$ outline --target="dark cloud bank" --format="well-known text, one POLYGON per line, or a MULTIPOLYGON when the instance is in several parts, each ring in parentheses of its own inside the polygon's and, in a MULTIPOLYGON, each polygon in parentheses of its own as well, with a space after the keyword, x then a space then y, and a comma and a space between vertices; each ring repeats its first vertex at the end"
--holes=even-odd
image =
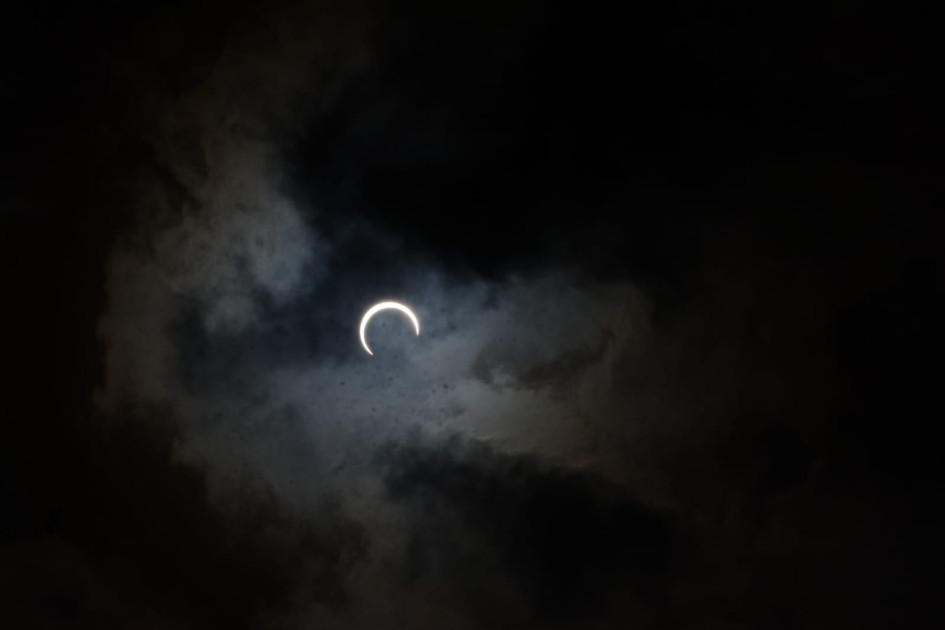
POLYGON ((938 247, 942 132, 928 78, 936 76, 923 27, 867 7, 819 4, 815 11, 678 4, 623 13, 539 3, 204 4, 27 8, 13 10, 3 72, 13 108, 4 142, 3 233, 5 305, 0 574, 0 626, 14 628, 783 628, 896 627, 939 616, 932 599, 940 590, 940 459, 934 434, 943 277, 938 247), (378 318, 371 331, 376 357, 361 352, 354 327, 365 306, 389 296, 414 304, 425 330, 418 339, 397 318, 378 318))

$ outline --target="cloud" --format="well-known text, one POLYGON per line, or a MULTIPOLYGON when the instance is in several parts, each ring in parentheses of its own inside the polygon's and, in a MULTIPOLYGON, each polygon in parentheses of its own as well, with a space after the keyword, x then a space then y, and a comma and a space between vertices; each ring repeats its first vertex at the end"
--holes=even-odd
POLYGON ((122 408, 107 427, 89 423, 73 434, 68 478, 60 480, 49 499, 54 507, 42 535, 4 546, 1 552, 0 595, 4 603, 0 618, 7 627, 69 627, 89 625, 102 628, 256 627, 272 611, 290 607, 297 585, 305 583, 308 599, 331 611, 345 603, 340 576, 347 564, 361 552, 359 526, 347 520, 331 502, 320 502, 318 524, 296 518, 247 479, 231 484, 224 509, 209 498, 205 475, 198 469, 173 462, 174 439, 178 432, 173 412, 140 406, 122 408))
POLYGON ((622 490, 593 475, 550 467, 539 459, 503 456, 480 444, 453 440, 447 443, 422 446, 414 444, 391 448, 383 457, 386 487, 396 501, 413 506, 404 581, 426 582, 449 597, 461 600, 484 623, 522 624, 551 622, 587 621, 613 616, 615 606, 636 614, 622 621, 641 621, 650 614, 655 603, 646 599, 661 588, 660 583, 682 545, 668 517, 638 504, 622 490))

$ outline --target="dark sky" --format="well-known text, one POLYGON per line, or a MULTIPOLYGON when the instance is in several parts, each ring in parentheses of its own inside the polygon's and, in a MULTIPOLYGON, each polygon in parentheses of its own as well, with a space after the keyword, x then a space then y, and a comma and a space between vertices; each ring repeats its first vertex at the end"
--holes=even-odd
POLYGON ((0 418, 0 627, 117 629, 880 628, 936 623, 942 589, 940 383, 945 270, 941 256, 944 134, 935 17, 849 1, 789 5, 677 2, 616 8, 609 3, 243 1, 5 4, 2 16, 0 194, 3 307, 0 418), (383 298, 408 302, 423 322, 419 338, 398 315, 378 316, 370 330, 373 358, 361 350, 356 327, 364 309, 383 298))

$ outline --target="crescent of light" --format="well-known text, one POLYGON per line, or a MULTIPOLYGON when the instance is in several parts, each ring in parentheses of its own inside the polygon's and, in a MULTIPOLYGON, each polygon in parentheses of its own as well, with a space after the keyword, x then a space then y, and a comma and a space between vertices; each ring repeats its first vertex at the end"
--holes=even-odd
POLYGON ((364 349, 373 357, 373 353, 369 347, 366 340, 365 334, 368 323, 375 314, 383 310, 397 310, 405 314, 413 323, 417 336, 420 334, 420 326, 419 321, 415 314, 406 306, 396 302, 386 301, 377 304, 368 309, 362 318, 360 325, 360 339, 364 349))

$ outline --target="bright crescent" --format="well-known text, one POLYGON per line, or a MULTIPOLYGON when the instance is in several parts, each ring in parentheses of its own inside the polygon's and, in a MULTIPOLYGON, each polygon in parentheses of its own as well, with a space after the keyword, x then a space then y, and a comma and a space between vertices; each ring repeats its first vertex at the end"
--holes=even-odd
POLYGON ((362 318, 360 326, 360 339, 364 349, 373 357, 373 353, 369 347, 366 340, 365 334, 368 323, 375 314, 383 310, 397 310, 405 314, 413 323, 417 336, 420 334, 420 326, 419 321, 415 314, 405 305, 391 301, 386 301, 377 304, 368 309, 362 318))

